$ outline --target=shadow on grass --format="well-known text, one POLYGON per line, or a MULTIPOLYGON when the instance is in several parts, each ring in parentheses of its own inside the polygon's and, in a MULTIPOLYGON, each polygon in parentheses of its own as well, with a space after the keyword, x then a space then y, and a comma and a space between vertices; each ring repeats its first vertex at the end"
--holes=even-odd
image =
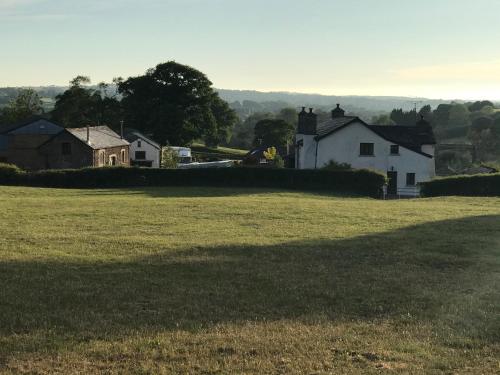
MULTIPOLYGON (((0 333, 4 336, 50 331, 79 341, 92 338, 121 336, 132 330, 197 329, 219 323, 289 319, 338 321, 392 319, 403 324, 414 322, 430 322, 437 326, 461 327, 462 334, 486 342, 499 339, 499 322, 494 318, 499 298, 498 278, 499 264, 498 244, 500 216, 484 216, 422 224, 391 232, 346 239, 285 243, 278 246, 256 246, 189 249, 125 262, 101 263, 21 262, 12 261, 0 263, 0 333)), ((17 345, 14 337, 3 350, 30 350, 28 346, 17 345)))
POLYGON ((101 196, 105 195, 118 196, 122 195, 127 196, 144 196, 158 198, 185 198, 208 197, 217 197, 238 196, 273 193, 279 194, 288 193, 306 193, 315 196, 354 198, 360 198, 359 195, 336 193, 325 191, 310 191, 272 188, 250 188, 228 187, 189 187, 148 187, 104 189, 94 189, 78 190, 78 196, 101 196))

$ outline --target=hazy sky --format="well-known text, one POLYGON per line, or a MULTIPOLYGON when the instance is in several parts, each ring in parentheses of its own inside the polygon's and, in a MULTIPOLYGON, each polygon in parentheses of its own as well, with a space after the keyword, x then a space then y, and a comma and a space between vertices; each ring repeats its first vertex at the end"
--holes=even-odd
POLYGON ((160 62, 173 60, 196 67, 208 75, 217 88, 252 89, 266 91, 291 91, 341 95, 390 95, 423 96, 434 98, 481 98, 500 99, 500 0, 300 0, 0 0, 0 86, 64 84, 78 74, 89 75, 93 82, 111 81, 112 77, 137 75, 160 62))

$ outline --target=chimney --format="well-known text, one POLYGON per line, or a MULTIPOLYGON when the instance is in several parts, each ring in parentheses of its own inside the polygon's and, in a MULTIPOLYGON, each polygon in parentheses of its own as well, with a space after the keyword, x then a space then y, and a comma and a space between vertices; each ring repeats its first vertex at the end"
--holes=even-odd
POLYGON ((340 104, 337 104, 337 107, 331 112, 332 116, 333 119, 337 118, 344 117, 345 113, 345 112, 341 107, 340 109, 340 104))
POLYGON ((91 126, 87 125, 86 130, 87 134, 86 135, 86 141, 88 145, 90 142, 90 127, 91 126))
POLYGON ((313 113, 313 108, 309 108, 309 112, 306 112, 306 107, 302 107, 302 111, 298 114, 298 129, 297 133, 307 135, 316 135, 317 119, 317 115, 313 113))

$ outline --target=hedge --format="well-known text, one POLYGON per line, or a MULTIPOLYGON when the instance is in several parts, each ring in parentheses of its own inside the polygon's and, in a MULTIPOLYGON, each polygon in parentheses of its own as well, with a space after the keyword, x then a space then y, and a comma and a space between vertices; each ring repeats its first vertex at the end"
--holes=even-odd
POLYGON ((453 195, 468 196, 500 196, 500 173, 493 174, 488 174, 461 176, 455 176, 436 179, 428 182, 422 183, 421 190, 421 194, 428 197, 435 196, 449 196, 453 195))
POLYGON ((24 181, 25 172, 16 166, 11 164, 0 163, 0 184, 6 185, 17 184, 22 183, 23 179, 24 181))
POLYGON ((0 184, 20 185, 42 187, 75 188, 114 188, 152 186, 206 186, 229 187, 253 187, 307 190, 319 190, 378 197, 385 182, 385 176, 376 172, 365 170, 335 171, 257 168, 243 167, 212 169, 161 169, 117 167, 106 168, 87 168, 75 170, 50 170, 20 174, 15 178, 4 179, 0 174, 0 184))

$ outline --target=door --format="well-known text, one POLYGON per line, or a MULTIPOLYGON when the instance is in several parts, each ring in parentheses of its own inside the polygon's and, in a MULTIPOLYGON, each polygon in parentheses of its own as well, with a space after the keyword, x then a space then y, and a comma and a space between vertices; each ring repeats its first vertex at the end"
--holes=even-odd
POLYGON ((388 170, 387 175, 389 181, 388 184, 387 193, 391 195, 397 195, 397 191, 398 181, 397 183, 398 177, 398 173, 393 171, 389 171, 388 170))

